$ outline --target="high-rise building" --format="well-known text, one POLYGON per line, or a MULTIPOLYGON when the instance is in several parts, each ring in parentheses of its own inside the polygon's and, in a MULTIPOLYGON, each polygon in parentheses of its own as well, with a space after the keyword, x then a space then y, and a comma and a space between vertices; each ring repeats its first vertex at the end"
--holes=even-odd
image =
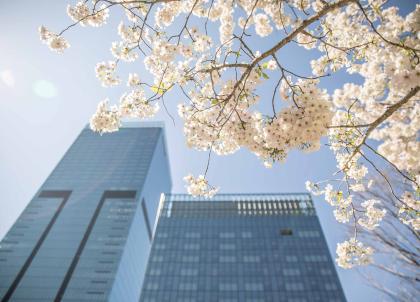
POLYGON ((161 199, 159 215, 145 277, 140 302, 164 302, 168 301, 197 302, 208 301, 231 302, 235 301, 270 302, 343 302, 345 298, 310 196, 309 194, 218 194, 212 199, 195 198, 187 195, 170 194, 161 199))
POLYGON ((161 192, 171 191, 171 182, 163 127, 157 124, 126 125, 116 133, 99 135, 86 128, 81 133, 17 220, 0 244, 0 301, 28 302, 69 301, 137 301, 140 296, 140 291, 150 249, 153 227, 161 192))

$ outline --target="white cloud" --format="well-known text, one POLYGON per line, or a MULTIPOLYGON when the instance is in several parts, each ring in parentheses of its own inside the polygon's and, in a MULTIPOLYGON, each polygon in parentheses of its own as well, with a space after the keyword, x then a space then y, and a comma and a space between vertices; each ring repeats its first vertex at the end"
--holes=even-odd
POLYGON ((52 98, 56 96, 57 94, 57 90, 55 86, 52 82, 45 80, 37 80, 33 85, 33 91, 36 95, 41 97, 44 98, 52 98))
POLYGON ((15 79, 12 72, 9 70, 4 70, 0 72, 0 78, 1 82, 3 82, 6 86, 10 87, 14 87, 15 83, 15 79))

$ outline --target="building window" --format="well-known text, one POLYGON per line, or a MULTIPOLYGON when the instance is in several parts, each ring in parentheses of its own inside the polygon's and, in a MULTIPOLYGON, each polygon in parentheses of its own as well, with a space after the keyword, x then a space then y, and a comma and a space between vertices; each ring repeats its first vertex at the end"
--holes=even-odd
POLYGON ((219 286, 219 291, 234 291, 238 290, 238 287, 236 283, 220 283, 219 286))
POLYGON ((298 269, 288 268, 290 269, 283 269, 283 275, 286 276, 299 276, 300 274, 300 270, 298 269))
POLYGON ((335 283, 326 283, 325 286, 326 290, 330 291, 334 291, 338 289, 335 283))
POLYGON ((287 291, 300 291, 304 290, 304 286, 303 283, 285 283, 285 287, 287 291))
POLYGON ((159 284, 154 282, 148 282, 146 285, 146 289, 149 290, 158 290, 159 288, 159 284))
POLYGON ((196 238, 201 238, 201 234, 196 232, 186 232, 185 237, 188 238, 193 238, 198 239, 196 238))
POLYGON ((168 238, 168 233, 166 232, 157 232, 157 233, 156 237, 159 238, 168 238))
POLYGON ((219 258, 219 262, 228 262, 233 263, 231 262, 236 262, 236 257, 234 256, 220 256, 219 258))
POLYGON ((281 229, 280 232, 281 235, 284 236, 291 236, 293 233, 292 229, 286 228, 285 229, 281 229))
POLYGON ((245 283, 245 290, 248 291, 263 291, 264 289, 263 283, 259 282, 255 282, 251 283, 245 283))
POLYGON ((199 256, 183 256, 182 259, 183 262, 199 262, 199 256))
POLYGON ((90 295, 102 295, 105 293, 101 291, 87 291, 86 293, 90 295))
POLYGON ((235 244, 229 243, 222 243, 224 244, 220 244, 219 247, 222 250, 232 250, 236 249, 236 248, 235 244))
POLYGON ((287 255, 286 257, 286 261, 289 262, 296 262, 298 261, 297 256, 293 255, 287 255))
POLYGON ((228 239, 235 238, 235 233, 231 232, 223 232, 219 234, 219 237, 224 239, 228 239))
POLYGON ((180 283, 179 286, 179 290, 197 290, 198 287, 196 283, 180 283))
POLYGON ((304 258, 305 261, 308 262, 317 262, 328 261, 328 258, 324 255, 305 255, 304 258))
POLYGON ((326 276, 332 275, 332 271, 329 269, 320 269, 320 271, 321 275, 326 276))
POLYGON ((166 245, 162 243, 156 243, 154 247, 154 248, 158 250, 162 250, 166 248, 166 245))
POLYGON ((107 284, 107 281, 105 280, 91 280, 91 283, 94 284, 107 284))
POLYGON ((314 230, 306 230, 304 231, 299 231, 299 237, 306 238, 316 238, 320 237, 320 233, 318 231, 314 230))
POLYGON ((198 269, 188 268, 185 268, 181 269, 181 273, 180 271, 181 276, 197 276, 198 274, 198 269))
POLYGON ((260 257, 258 256, 251 255, 247 255, 243 257, 244 262, 248 262, 246 263, 253 262, 260 262, 260 257))
POLYGON ((157 276, 161 274, 161 270, 159 269, 154 269, 152 268, 149 273, 150 275, 157 276))
POLYGON ((152 262, 163 262, 163 256, 156 256, 156 255, 152 257, 152 262))
POLYGON ((242 232, 242 238, 252 238, 252 232, 248 231, 246 232, 242 232))
POLYGON ((184 249, 189 250, 198 250, 200 249, 200 245, 196 243, 192 244, 191 242, 190 244, 186 244, 184 245, 184 249))

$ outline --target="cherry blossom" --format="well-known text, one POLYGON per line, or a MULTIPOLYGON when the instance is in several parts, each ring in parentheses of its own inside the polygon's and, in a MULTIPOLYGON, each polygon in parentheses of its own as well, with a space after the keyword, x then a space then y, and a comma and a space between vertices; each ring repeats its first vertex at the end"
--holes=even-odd
POLYGON ((273 30, 272 26, 270 25, 270 21, 267 15, 261 13, 254 16, 255 28, 256 33, 260 36, 263 37, 267 36, 271 34, 273 30))
POLYGON ((339 266, 343 268, 351 268, 357 265, 366 265, 372 262, 371 256, 373 253, 373 248, 366 246, 361 242, 354 238, 352 238, 347 241, 337 244, 337 253, 338 257, 336 261, 339 266))
POLYGON ((94 27, 98 27, 104 25, 106 21, 109 16, 109 10, 105 4, 100 5, 102 6, 97 6, 95 2, 101 2, 94 0, 94 9, 92 12, 89 7, 86 3, 86 1, 79 1, 75 6, 67 5, 67 13, 72 20, 78 23, 83 26, 89 25, 94 27))
POLYGON ((159 105, 156 103, 151 105, 147 100, 144 94, 144 91, 140 89, 136 89, 129 93, 121 96, 120 103, 120 112, 123 117, 134 117, 142 119, 154 116, 159 109, 159 105))
POLYGON ((97 64, 95 70, 96 71, 96 75, 101 82, 102 86, 106 87, 118 85, 121 82, 119 78, 115 73, 116 68, 116 64, 113 60, 108 62, 102 62, 97 64))
POLYGON ((132 87, 140 85, 140 79, 138 75, 139 74, 133 73, 129 73, 127 84, 127 86, 132 87))
POLYGON ((62 37, 50 31, 42 25, 39 29, 40 38, 42 42, 48 45, 51 50, 60 54, 65 50, 65 49, 70 47, 69 43, 62 37))
POLYGON ((376 204, 380 204, 380 201, 376 200, 367 200, 362 203, 361 204, 362 207, 366 209, 366 212, 365 217, 360 218, 358 221, 359 224, 366 228, 371 230, 378 226, 378 224, 383 218, 386 213, 386 209, 380 209, 374 206, 376 204))
POLYGON ((123 42, 113 42, 112 44, 111 51, 112 55, 116 58, 124 61, 129 62, 135 61, 138 57, 137 53, 132 51, 131 47, 127 43, 123 42))
POLYGON ((213 188, 215 187, 210 186, 208 182, 203 175, 199 175, 196 179, 193 175, 190 174, 185 177, 184 176, 184 180, 187 184, 187 192, 193 196, 203 196, 207 198, 210 198, 216 194, 218 190, 218 188, 213 188))
POLYGON ((420 200, 417 195, 417 199, 411 192, 403 192, 405 193, 401 196, 405 204, 400 206, 399 213, 401 221, 405 224, 410 225, 414 228, 413 229, 417 231, 420 230, 420 214, 419 216, 420 208, 420 200))
POLYGON ((108 104, 109 100, 107 98, 98 104, 97 109, 95 113, 92 117, 90 121, 90 126, 92 130, 100 133, 101 134, 105 133, 118 131, 120 124, 120 116, 118 108, 114 105, 108 108, 108 104))

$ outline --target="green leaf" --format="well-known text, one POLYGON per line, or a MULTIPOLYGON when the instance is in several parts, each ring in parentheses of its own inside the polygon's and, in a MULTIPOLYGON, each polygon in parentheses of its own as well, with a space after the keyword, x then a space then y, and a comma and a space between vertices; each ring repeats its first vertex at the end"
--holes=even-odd
POLYGON ((340 202, 343 196, 343 192, 342 191, 338 191, 337 194, 337 201, 340 202))
POLYGON ((161 95, 165 93, 165 92, 169 90, 162 82, 160 85, 160 87, 156 86, 152 86, 151 89, 153 92, 161 95))

